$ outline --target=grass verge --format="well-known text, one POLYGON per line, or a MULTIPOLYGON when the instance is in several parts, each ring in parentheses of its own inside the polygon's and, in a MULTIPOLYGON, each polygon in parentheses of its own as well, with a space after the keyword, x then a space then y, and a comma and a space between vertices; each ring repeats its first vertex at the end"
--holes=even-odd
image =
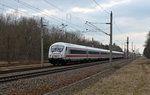
POLYGON ((108 77, 103 79, 103 80, 98 82, 91 86, 79 92, 74 94, 75 95, 150 95, 150 63, 150 59, 146 59, 145 57, 142 57, 134 61, 130 64, 122 68, 117 71, 112 75, 108 77))

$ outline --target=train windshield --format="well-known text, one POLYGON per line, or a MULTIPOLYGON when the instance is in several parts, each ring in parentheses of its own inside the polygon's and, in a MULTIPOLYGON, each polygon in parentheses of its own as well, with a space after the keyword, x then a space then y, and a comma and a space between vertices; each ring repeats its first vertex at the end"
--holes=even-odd
POLYGON ((64 48, 64 46, 59 45, 55 45, 51 47, 51 52, 62 52, 64 48))

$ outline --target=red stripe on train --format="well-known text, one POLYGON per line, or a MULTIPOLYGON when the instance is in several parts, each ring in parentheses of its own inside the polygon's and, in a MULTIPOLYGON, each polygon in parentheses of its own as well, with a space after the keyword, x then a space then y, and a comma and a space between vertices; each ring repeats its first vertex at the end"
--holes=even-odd
POLYGON ((66 57, 106 57, 108 56, 98 55, 66 55, 66 57))
POLYGON ((87 55, 66 55, 66 57, 87 57, 87 55))

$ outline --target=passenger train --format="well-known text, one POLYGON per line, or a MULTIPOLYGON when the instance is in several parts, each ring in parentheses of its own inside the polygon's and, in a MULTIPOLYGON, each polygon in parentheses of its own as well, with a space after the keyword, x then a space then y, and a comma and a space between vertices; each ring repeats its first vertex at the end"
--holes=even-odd
MULTIPOLYGON (((67 63, 76 61, 85 62, 99 60, 105 59, 109 59, 109 57, 110 53, 109 55, 110 50, 101 49, 97 48, 84 46, 80 45, 73 44, 61 42, 57 42, 57 43, 52 44, 49 49, 48 58, 50 63, 54 65, 59 64, 63 65, 67 63)), ((124 53, 122 52, 112 51, 112 58, 122 58, 124 57, 124 53)))

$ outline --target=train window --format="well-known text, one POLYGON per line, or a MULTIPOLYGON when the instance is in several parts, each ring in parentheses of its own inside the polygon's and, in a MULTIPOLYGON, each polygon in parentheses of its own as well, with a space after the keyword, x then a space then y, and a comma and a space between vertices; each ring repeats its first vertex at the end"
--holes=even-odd
POLYGON ((101 54, 106 54, 106 52, 101 52, 101 54))
POLYGON ((116 52, 114 55, 118 55, 116 52))
POLYGON ((78 50, 70 50, 70 54, 86 54, 86 51, 78 50))
POLYGON ((101 52, 101 54, 106 55, 110 54, 108 53, 110 52, 101 52))
POLYGON ((51 52, 62 52, 64 48, 64 46, 59 45, 55 45, 51 47, 51 52))
POLYGON ((104 52, 101 52, 101 54, 104 54, 104 52))
POLYGON ((89 51, 88 54, 99 54, 99 52, 97 52, 89 51))

